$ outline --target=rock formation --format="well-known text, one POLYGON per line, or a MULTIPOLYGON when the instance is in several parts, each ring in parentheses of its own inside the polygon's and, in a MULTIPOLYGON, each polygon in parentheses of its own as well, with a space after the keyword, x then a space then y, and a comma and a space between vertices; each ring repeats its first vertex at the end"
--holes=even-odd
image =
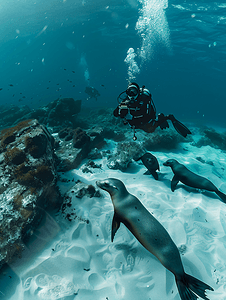
POLYGON ((43 209, 51 209, 55 208, 61 204, 61 198, 56 186, 57 176, 54 154, 54 139, 47 130, 45 126, 39 124, 38 120, 28 120, 22 122, 15 126, 1 131, 0 138, 0 233, 0 267, 4 262, 8 263, 12 261, 14 257, 18 257, 23 249, 23 243, 31 234, 42 218, 43 209))

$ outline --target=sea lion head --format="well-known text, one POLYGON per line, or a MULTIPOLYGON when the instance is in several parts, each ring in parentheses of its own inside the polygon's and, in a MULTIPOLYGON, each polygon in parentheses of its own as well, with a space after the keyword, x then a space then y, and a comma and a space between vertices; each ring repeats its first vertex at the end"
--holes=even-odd
POLYGON ((173 167, 177 164, 178 164, 178 161, 174 159, 170 159, 163 163, 164 166, 168 166, 173 167))
POLYGON ((157 160, 155 156, 150 153, 145 153, 141 158, 141 159, 143 163, 147 168, 151 170, 151 169, 155 170, 158 169, 159 171, 159 165, 157 160))
POLYGON ((114 196, 116 194, 122 194, 126 192, 127 193, 126 187, 125 186, 122 181, 119 180, 115 178, 108 178, 103 180, 97 181, 96 182, 97 186, 102 189, 106 191, 112 196, 114 196))

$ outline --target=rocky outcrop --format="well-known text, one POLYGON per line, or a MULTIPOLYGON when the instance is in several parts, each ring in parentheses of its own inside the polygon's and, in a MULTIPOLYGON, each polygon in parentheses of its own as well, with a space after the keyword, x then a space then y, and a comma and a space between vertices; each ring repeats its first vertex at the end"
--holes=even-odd
MULTIPOLYGON (((54 128, 56 132, 59 131, 63 125, 63 127, 69 126, 74 128, 78 126, 77 115, 81 110, 81 100, 75 100, 72 98, 62 98, 51 102, 47 105, 39 108, 31 110, 28 106, 20 106, 22 107, 13 106, 4 109, 0 114, 0 127, 2 128, 15 125, 19 122, 30 119, 36 119, 42 124, 47 125, 54 128)), ((78 121, 81 123, 83 121, 78 121)))
POLYGON ((31 235, 33 230, 38 224, 42 217, 43 209, 52 209, 60 206, 61 198, 56 186, 57 176, 54 155, 54 140, 48 131, 45 126, 39 124, 38 120, 28 120, 22 122, 15 126, 1 131, 0 138, 0 233, 0 267, 4 262, 8 263, 12 261, 14 257, 18 257, 23 249, 23 242, 31 235))
POLYGON ((108 168, 113 169, 118 169, 122 171, 125 171, 128 167, 130 163, 134 160, 136 161, 140 159, 143 154, 145 154, 146 151, 142 145, 135 142, 121 142, 123 143, 118 143, 116 151, 113 155, 109 156, 107 164, 108 168))
POLYGON ((31 110, 28 106, 24 105, 20 107, 14 105, 10 105, 12 106, 6 108, 6 107, 1 108, 0 115, 0 127, 6 127, 10 126, 16 122, 23 117, 31 112, 31 110))
POLYGON ((184 138, 180 135, 173 129, 169 128, 165 130, 162 130, 158 127, 154 133, 150 134, 149 138, 145 140, 143 144, 145 148, 149 151, 161 151, 168 150, 177 149, 180 143, 183 142, 191 142, 193 138, 189 135, 186 139, 184 138))
POLYGON ((216 132, 216 130, 209 128, 207 128, 202 131, 201 132, 202 136, 201 137, 197 142, 193 142, 193 145, 199 148, 203 146, 210 146, 217 149, 222 149, 220 150, 226 151, 226 133, 220 133, 216 132))
POLYGON ((96 149, 96 151, 104 146, 105 144, 104 138, 99 131, 93 130, 85 131, 78 127, 77 129, 66 128, 61 130, 56 138, 56 142, 57 142, 59 146, 55 151, 57 158, 57 170, 60 172, 64 172, 73 169, 77 168, 81 163, 83 159, 87 158, 89 154, 92 150, 96 149))
POLYGON ((60 211, 62 212, 62 216, 70 222, 76 219, 78 219, 83 222, 89 223, 89 219, 81 219, 77 214, 73 207, 73 201, 74 197, 81 199, 84 197, 92 198, 95 197, 101 197, 101 195, 99 191, 93 185, 89 185, 78 180, 65 194, 63 200, 62 207, 61 205, 60 211))

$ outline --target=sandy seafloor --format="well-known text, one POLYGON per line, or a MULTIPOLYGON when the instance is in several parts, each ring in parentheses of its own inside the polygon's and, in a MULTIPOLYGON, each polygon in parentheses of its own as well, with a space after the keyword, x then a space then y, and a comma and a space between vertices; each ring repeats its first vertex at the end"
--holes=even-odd
MULTIPOLYGON (((74 181, 79 179, 86 183, 95 185, 96 180, 112 177, 122 180, 130 193, 136 195, 145 206, 167 230, 180 250, 185 271, 212 286, 216 291, 207 292, 209 299, 226 300, 226 204, 220 201, 215 193, 201 191, 186 187, 180 183, 174 194, 170 189, 170 181, 173 176, 171 168, 163 166, 163 162, 173 157, 187 166, 190 170, 211 180, 221 191, 226 193, 226 166, 225 153, 219 149, 215 149, 208 146, 197 148, 188 143, 180 144, 180 149, 173 152, 152 152, 158 159, 160 165, 159 182, 150 175, 143 175, 146 170, 141 161, 133 161, 126 172, 109 169, 106 165, 106 158, 95 160, 95 164, 102 164, 102 169, 92 169, 93 173, 83 173, 81 168, 60 174, 59 186, 62 192, 66 192, 72 199, 72 207, 68 207, 65 213, 70 213, 75 211, 78 217, 70 221, 64 218, 59 213, 54 216, 46 215, 41 227, 34 234, 34 239, 23 253, 23 257, 11 266, 11 271, 5 270, 4 277, 1 276, 0 299, 9 300, 37 300, 41 299, 90 300, 151 300, 180 300, 173 275, 161 265, 161 263, 138 242, 122 223, 112 244, 110 240, 113 211, 112 203, 108 192, 101 191, 102 198, 94 197, 90 198, 86 196, 81 199, 75 197, 73 191, 74 181), (201 157, 207 161, 212 161, 213 165, 198 161, 195 157, 201 157), (8 289, 15 290, 8 298, 4 292, 8 289), (71 180, 66 183, 63 179, 71 180)), ((116 148, 116 143, 107 139, 107 145, 104 150, 116 148)))

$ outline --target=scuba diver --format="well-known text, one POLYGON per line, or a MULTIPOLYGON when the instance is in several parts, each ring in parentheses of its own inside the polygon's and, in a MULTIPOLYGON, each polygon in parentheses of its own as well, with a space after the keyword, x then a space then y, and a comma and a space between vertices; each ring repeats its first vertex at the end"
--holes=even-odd
POLYGON ((150 133, 154 132, 157 127, 164 129, 169 128, 168 120, 170 120, 178 133, 185 137, 191 133, 189 129, 175 118, 172 114, 166 116, 162 113, 158 114, 158 117, 156 121, 156 110, 150 91, 143 86, 141 89, 138 84, 133 82, 128 85, 127 89, 120 94, 117 99, 119 103, 118 107, 114 110, 113 114, 115 117, 119 117, 123 119, 124 125, 129 124, 134 131, 134 135, 133 139, 136 140, 135 129, 141 129, 146 132, 150 133), (119 99, 123 101, 119 102, 119 99))

